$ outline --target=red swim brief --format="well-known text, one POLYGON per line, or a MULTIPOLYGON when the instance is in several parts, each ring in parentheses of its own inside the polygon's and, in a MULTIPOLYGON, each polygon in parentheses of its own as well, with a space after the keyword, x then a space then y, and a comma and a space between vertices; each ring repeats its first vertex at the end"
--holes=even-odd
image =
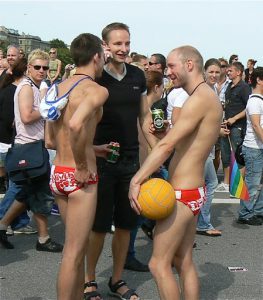
MULTIPOLYGON (((49 185, 52 192, 56 195, 60 195, 67 196, 71 193, 81 189, 81 186, 78 186, 75 179, 74 175, 75 169, 70 167, 55 166, 53 165, 51 169, 50 181, 49 185)), ((89 179, 88 184, 96 184, 98 181, 98 177, 96 174, 96 179, 89 179)))
POLYGON ((196 215, 200 212, 200 208, 203 206, 206 201, 206 191, 205 187, 200 187, 195 189, 189 190, 175 190, 176 201, 177 200, 181 202, 190 208, 194 215, 196 215))

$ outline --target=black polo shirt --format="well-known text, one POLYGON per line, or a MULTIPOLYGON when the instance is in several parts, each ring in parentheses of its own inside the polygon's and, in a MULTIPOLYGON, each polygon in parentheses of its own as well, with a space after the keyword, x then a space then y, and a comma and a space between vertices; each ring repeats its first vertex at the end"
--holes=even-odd
POLYGON ((127 64, 125 64, 127 72, 125 76, 119 81, 103 69, 102 77, 98 80, 99 84, 107 88, 109 93, 109 96, 103 107, 103 118, 97 126, 94 142, 96 145, 108 143, 112 141, 120 143, 120 153, 133 153, 137 152, 139 148, 137 124, 137 119, 140 113, 141 97, 146 91, 146 81, 144 73, 138 67, 127 64))
MULTIPOLYGON (((229 83, 225 93, 225 118, 227 119, 233 117, 244 110, 245 110, 249 96, 251 93, 251 89, 249 85, 241 79, 235 86, 231 87, 232 83, 229 83)), ((246 117, 245 117, 233 123, 232 127, 240 127, 244 128, 246 125, 246 117)))

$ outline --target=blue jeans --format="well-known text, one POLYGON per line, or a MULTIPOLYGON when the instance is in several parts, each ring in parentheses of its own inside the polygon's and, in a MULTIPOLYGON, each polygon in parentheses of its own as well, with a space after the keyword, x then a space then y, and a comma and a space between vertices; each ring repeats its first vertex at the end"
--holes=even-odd
MULTIPOLYGON (((221 155, 223 168, 226 168, 230 166, 231 156, 231 150, 228 137, 221 137, 220 139, 221 155)), ((236 127, 232 127, 230 130, 230 135, 229 135, 232 145, 233 151, 236 151, 237 146, 242 143, 243 139, 243 130, 240 128, 236 127)))
MULTIPOLYGON (((9 187, 1 203, 0 204, 0 219, 2 219, 5 214, 14 201, 19 191, 20 193, 21 187, 18 185, 17 185, 11 181, 9 181, 9 187)), ((12 229, 18 229, 25 226, 29 224, 30 219, 28 216, 26 211, 25 211, 13 221, 11 225, 12 229)))
POLYGON ((263 189, 261 188, 258 194, 258 191, 262 176, 263 170, 263 149, 256 149, 243 146, 242 151, 244 155, 246 171, 245 176, 245 180, 248 190, 250 198, 249 201, 244 201, 240 200, 239 218, 244 219, 250 218, 254 216, 254 215, 258 215, 263 216, 263 189))
POLYGON ((201 207, 200 212, 198 216, 197 227, 198 230, 203 231, 214 229, 213 225, 211 223, 211 218, 210 213, 211 205, 214 195, 215 188, 217 187, 218 183, 218 181, 216 173, 213 162, 213 158, 210 154, 207 160, 206 159, 205 168, 205 175, 206 193, 206 197, 207 199, 205 204, 201 207))
MULTIPOLYGON (((127 259, 128 260, 135 257, 135 242, 138 230, 144 222, 145 223, 150 227, 150 228, 155 226, 155 221, 151 220, 149 220, 141 216, 140 216, 138 220, 138 222, 136 228, 131 231, 130 236, 130 241, 128 250, 127 259)), ((151 176, 153 178, 161 178, 165 180, 169 179, 168 178, 168 173, 167 169, 163 166, 161 166, 160 169, 151 176)))

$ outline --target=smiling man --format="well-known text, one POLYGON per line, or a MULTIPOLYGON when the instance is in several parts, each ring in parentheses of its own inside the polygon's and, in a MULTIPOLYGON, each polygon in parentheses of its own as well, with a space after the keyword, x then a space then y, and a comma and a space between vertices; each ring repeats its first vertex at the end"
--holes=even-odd
POLYGON ((105 66, 102 76, 97 82, 107 88, 109 93, 109 97, 103 108, 103 116, 101 122, 98 124, 94 143, 98 145, 108 143, 112 141, 120 143, 120 156, 117 162, 113 164, 102 159, 97 158, 97 164, 99 180, 98 187, 98 200, 95 220, 88 247, 87 264, 86 285, 85 296, 87 299, 98 300, 100 296, 89 298, 92 295, 96 295, 97 284, 95 281, 95 271, 96 265, 103 247, 104 239, 107 232, 110 232, 113 221, 116 229, 113 238, 112 246, 113 260, 113 274, 109 281, 110 293, 116 295, 122 299, 136 300, 138 297, 134 290, 129 289, 126 284, 121 278, 127 253, 130 237, 130 231, 136 227, 138 217, 131 208, 128 197, 129 184, 132 177, 139 168, 139 150, 137 120, 139 118, 141 125, 147 110, 146 93, 146 81, 143 71, 137 67, 124 63, 130 51, 130 34, 128 26, 122 23, 112 23, 105 27, 102 32, 105 50, 110 55, 110 60, 105 66))
POLYGON ((182 87, 188 93, 189 97, 182 108, 179 116, 173 127, 167 134, 154 148, 140 169, 131 181, 129 196, 131 205, 139 215, 140 207, 137 200, 141 184, 168 158, 175 148, 175 154, 170 164, 169 173, 169 180, 175 191, 177 201, 173 212, 168 218, 158 221, 155 229, 153 251, 149 266, 157 284, 161 300, 173 300, 180 299, 180 293, 172 269, 173 264, 176 268, 181 280, 181 290, 184 294, 183 299, 199 300, 199 286, 197 273, 192 258, 192 248, 194 240, 197 216, 205 200, 204 173, 204 165, 210 151, 215 142, 219 132, 222 115, 221 105, 212 89, 204 82, 203 73, 203 59, 199 52, 191 46, 184 46, 173 50, 168 54, 167 65, 167 74, 176 88, 182 87))

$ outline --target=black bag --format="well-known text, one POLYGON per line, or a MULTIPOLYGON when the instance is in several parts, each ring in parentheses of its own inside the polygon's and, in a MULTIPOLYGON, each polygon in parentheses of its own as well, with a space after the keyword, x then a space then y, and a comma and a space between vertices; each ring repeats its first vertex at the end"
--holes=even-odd
POLYGON ((151 110, 158 109, 159 109, 163 110, 164 114, 164 118, 167 119, 167 112, 168 100, 167 98, 169 94, 174 88, 173 86, 172 88, 167 91, 166 91, 163 93, 162 98, 161 98, 151 106, 151 110))
POLYGON ((44 146, 44 140, 40 140, 30 143, 24 144, 14 145, 8 150, 7 155, 5 161, 5 167, 8 173, 9 177, 14 183, 21 184, 28 182, 29 183, 35 180, 39 179, 44 176, 49 176, 50 167, 49 162, 49 155, 47 150, 44 146))

